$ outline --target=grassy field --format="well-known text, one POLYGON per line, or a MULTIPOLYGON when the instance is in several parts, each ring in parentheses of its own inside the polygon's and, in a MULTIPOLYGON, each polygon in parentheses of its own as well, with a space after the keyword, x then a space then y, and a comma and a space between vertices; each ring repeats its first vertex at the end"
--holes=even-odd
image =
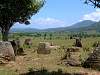
MULTIPOLYGON (((63 47, 68 48, 68 47, 72 47, 72 46, 75 41, 75 39, 55 39, 49 40, 51 39, 46 39, 44 40, 42 36, 42 38, 40 37, 35 38, 31 36, 32 37, 28 36, 22 36, 20 37, 18 36, 22 44, 22 46, 24 49, 24 51, 26 55, 22 56, 16 56, 16 61, 14 62, 9 62, 9 64, 3 65, 0 66, 0 75, 18 75, 22 73, 26 73, 30 71, 28 70, 37 70, 46 69, 51 72, 52 71, 58 71, 56 70, 61 69, 63 72, 68 73, 73 73, 84 72, 88 72, 89 74, 90 75, 100 75, 100 72, 99 72, 95 70, 87 69, 80 67, 74 67, 66 65, 63 64, 61 60, 61 59, 65 54, 65 49, 64 51, 63 47), (51 53, 46 55, 42 54, 37 54, 37 52, 36 52, 39 42, 53 42, 55 46, 56 45, 61 47, 60 49, 52 50, 51 49, 51 53), (27 38, 31 38, 33 39, 33 43, 31 47, 29 49, 27 46, 23 46, 24 40, 27 38)), ((83 48, 80 48, 80 52, 76 53, 74 57, 76 58, 74 59, 81 59, 81 61, 84 61, 92 51, 92 46, 95 41, 100 41, 100 37, 91 37, 87 38, 82 38, 82 40, 83 48), (88 51, 85 49, 89 49, 88 51)))

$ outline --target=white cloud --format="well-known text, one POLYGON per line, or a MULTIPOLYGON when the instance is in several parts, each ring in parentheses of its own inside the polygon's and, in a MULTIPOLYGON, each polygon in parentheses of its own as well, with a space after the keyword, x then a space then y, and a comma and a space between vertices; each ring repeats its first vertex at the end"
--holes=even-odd
POLYGON ((64 22, 60 20, 52 18, 41 18, 37 19, 30 21, 35 24, 35 23, 38 24, 46 25, 57 24, 64 24, 64 22))
POLYGON ((35 19, 31 20, 31 23, 34 27, 34 25, 37 25, 37 27, 47 28, 51 28, 62 27, 66 26, 66 23, 63 21, 58 19, 52 18, 37 18, 39 19, 35 19))
POLYGON ((63 27, 67 26, 67 24, 63 21, 58 19, 52 18, 39 18, 37 19, 32 19, 30 20, 31 24, 30 25, 26 25, 22 24, 23 25, 17 25, 20 23, 16 23, 13 27, 18 28, 29 28, 27 27, 31 28, 35 28, 42 29, 50 28, 63 27))
POLYGON ((84 20, 89 20, 96 21, 100 21, 100 9, 96 9, 96 11, 88 14, 86 14, 82 17, 81 21, 84 20))

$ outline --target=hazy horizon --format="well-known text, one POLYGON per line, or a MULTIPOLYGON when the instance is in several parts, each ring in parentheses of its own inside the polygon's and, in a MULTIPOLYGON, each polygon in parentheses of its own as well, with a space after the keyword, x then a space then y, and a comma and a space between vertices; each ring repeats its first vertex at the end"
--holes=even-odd
MULTIPOLYGON (((84 21, 80 21, 68 26, 59 27, 55 27, 43 28, 35 28, 29 25, 20 24, 21 26, 20 27, 16 26, 14 26, 10 29, 16 29, 14 28, 21 29, 25 29, 29 28, 42 30, 55 28, 63 28, 72 26, 78 24, 76 23, 80 23, 86 21, 91 21, 93 20, 82 20, 84 21)), ((98 21, 93 21, 95 22, 100 22, 98 21)), ((19 23, 18 22, 18 24, 19 24, 19 23)))

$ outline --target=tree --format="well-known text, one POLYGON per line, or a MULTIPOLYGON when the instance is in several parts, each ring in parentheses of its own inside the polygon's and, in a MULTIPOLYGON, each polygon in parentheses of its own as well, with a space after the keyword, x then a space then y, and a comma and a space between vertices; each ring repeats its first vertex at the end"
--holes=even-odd
POLYGON ((87 4, 91 4, 95 7, 100 8, 100 0, 85 0, 86 5, 87 4))
POLYGON ((53 34, 51 33, 49 35, 50 37, 50 41, 52 38, 53 34))
POLYGON ((44 41, 46 39, 47 33, 44 33, 44 41))
POLYGON ((44 0, 0 0, 0 27, 2 35, 2 40, 4 41, 8 41, 8 34, 11 27, 17 22, 21 23, 22 24, 23 23, 27 25, 31 23, 28 21, 31 17, 31 16, 36 14, 39 10, 42 6, 43 8, 43 6, 45 2, 44 0))

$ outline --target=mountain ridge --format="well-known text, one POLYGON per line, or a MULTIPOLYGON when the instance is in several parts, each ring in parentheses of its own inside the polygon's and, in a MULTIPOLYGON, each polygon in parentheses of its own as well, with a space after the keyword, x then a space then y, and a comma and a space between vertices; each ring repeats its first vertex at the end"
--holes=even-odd
POLYGON ((43 29, 29 28, 17 28, 19 29, 15 28, 13 28, 9 31, 12 32, 51 32, 64 31, 80 31, 93 30, 95 27, 95 31, 97 28, 97 32, 98 30, 100 28, 98 22, 99 23, 100 23, 100 22, 90 21, 92 20, 83 20, 85 21, 81 21, 74 24, 70 26, 66 27, 53 28, 43 29), (98 27, 99 27, 99 28, 98 28, 98 27))

